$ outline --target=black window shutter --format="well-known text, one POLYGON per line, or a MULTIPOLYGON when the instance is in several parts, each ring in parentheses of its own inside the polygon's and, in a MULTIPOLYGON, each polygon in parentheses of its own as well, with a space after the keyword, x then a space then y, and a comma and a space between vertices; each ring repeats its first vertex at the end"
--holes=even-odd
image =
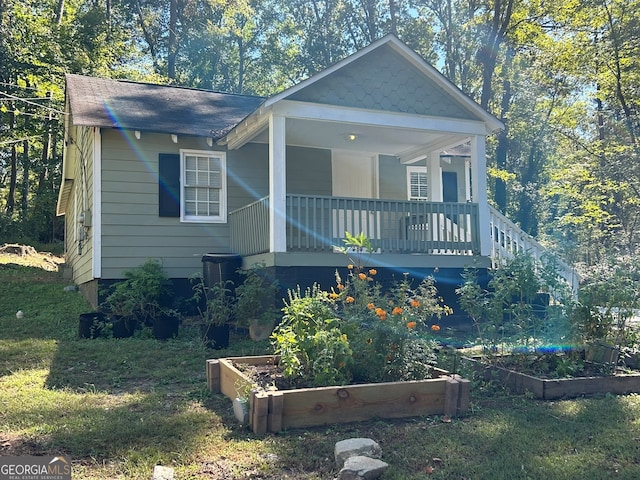
POLYGON ((159 154, 159 217, 180 217, 180 154, 159 154))

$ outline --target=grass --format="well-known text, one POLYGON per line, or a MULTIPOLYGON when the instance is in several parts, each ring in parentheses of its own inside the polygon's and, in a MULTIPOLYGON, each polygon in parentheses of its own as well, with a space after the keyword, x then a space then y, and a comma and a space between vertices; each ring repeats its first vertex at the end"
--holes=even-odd
POLYGON ((370 437, 380 443, 388 467, 383 480, 453 479, 565 479, 640 478, 640 395, 606 396, 551 402, 537 401, 526 395, 510 395, 494 385, 473 382, 471 413, 448 424, 438 417, 423 417, 400 421, 376 421, 288 431, 259 438, 235 421, 229 399, 207 392, 204 367, 206 357, 266 353, 266 344, 233 337, 230 350, 206 351, 198 340, 196 331, 184 326, 176 340, 162 342, 140 335, 130 339, 77 339, 78 315, 90 309, 78 292, 64 292, 65 284, 57 273, 5 263, 0 265, 0 455, 66 455, 73 460, 73 479, 149 479, 156 464, 174 467, 177 480, 200 479, 324 480, 337 477, 332 451, 336 441, 352 437, 370 437), (23 310, 24 318, 16 319, 16 310, 23 310), (436 467, 427 475, 429 465, 436 467))

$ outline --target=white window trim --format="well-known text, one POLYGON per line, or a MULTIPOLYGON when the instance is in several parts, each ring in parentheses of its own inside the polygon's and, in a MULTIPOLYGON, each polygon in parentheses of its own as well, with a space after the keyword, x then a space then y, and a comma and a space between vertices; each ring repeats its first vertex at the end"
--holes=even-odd
POLYGON ((213 151, 193 150, 180 149, 180 221, 187 223, 227 223, 227 183, 226 152, 213 151), (219 158, 221 166, 221 183, 220 206, 220 215, 216 216, 190 216, 185 213, 185 202, 186 198, 185 191, 185 156, 193 155, 219 158))
MULTIPOLYGON (((428 170, 426 166, 407 166, 406 181, 407 179, 407 196, 408 200, 418 200, 427 201, 429 200, 428 196, 426 197, 411 197, 411 173, 423 173, 427 174, 428 170)), ((428 185, 428 176, 427 178, 427 187, 428 185)))

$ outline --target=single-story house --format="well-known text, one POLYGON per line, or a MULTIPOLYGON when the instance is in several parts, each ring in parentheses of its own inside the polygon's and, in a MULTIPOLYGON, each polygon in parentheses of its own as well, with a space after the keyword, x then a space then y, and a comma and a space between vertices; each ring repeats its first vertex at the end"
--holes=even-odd
POLYGON ((344 254, 336 252, 347 232, 367 234, 375 249, 366 259, 367 265, 389 274, 435 275, 439 289, 459 285, 464 267, 487 269, 500 252, 532 247, 536 243, 488 205, 485 139, 504 126, 392 34, 294 86, 268 98, 67 74, 64 166, 56 213, 65 216, 66 263, 74 281, 95 306, 101 285, 123 278, 123 273, 150 258, 158 259, 175 284, 188 284, 188 278, 202 270, 204 254, 214 262, 240 261, 244 268, 262 262, 278 279, 284 288, 309 285, 316 281, 327 288, 332 285, 335 270, 348 264, 344 254))

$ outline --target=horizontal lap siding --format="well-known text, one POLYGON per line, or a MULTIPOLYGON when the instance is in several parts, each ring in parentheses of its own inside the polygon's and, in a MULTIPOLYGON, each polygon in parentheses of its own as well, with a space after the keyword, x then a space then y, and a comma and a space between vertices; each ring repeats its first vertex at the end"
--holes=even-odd
POLYGON ((123 271, 137 267, 150 257, 161 261, 167 274, 172 278, 185 278, 202 270, 201 255, 211 252, 225 252, 228 248, 228 229, 226 224, 181 223, 179 218, 165 218, 158 215, 158 156, 161 152, 178 154, 180 149, 210 150, 202 139, 179 137, 179 144, 174 144, 168 135, 142 133, 141 140, 131 140, 129 135, 126 140, 117 130, 103 130, 102 147, 102 228, 101 249, 103 265, 102 278, 122 278, 123 271))
POLYGON ((78 232, 79 228, 78 218, 81 212, 87 210, 93 210, 93 156, 94 134, 92 128, 82 127, 72 127, 71 137, 75 139, 78 149, 68 149, 74 154, 73 171, 73 190, 69 196, 70 207, 65 214, 66 260, 71 263, 74 275, 74 281, 79 285, 93 280, 92 260, 93 256, 93 229, 89 229, 87 237, 83 243, 81 256, 79 252, 78 232), (85 169, 81 168, 84 163, 85 169))
MULTIPOLYGON (((139 266, 148 258, 161 260, 168 275, 173 278, 185 278, 202 270, 201 258, 204 253, 229 253, 229 224, 209 223, 182 223, 179 218, 160 217, 158 213, 158 157, 160 153, 179 154, 180 149, 215 151, 221 148, 208 148, 202 139, 179 137, 178 145, 173 143, 168 135, 142 133, 140 140, 132 139, 131 135, 123 136, 120 131, 105 129, 102 134, 102 228, 101 249, 103 265, 102 279, 122 278, 123 271, 139 266)), ((227 152, 227 209, 232 211, 268 195, 268 148, 262 144, 248 144, 241 149, 227 152)), ((288 147, 287 152, 287 190, 293 192, 310 192, 317 195, 331 195, 331 154, 329 150, 288 147)))

